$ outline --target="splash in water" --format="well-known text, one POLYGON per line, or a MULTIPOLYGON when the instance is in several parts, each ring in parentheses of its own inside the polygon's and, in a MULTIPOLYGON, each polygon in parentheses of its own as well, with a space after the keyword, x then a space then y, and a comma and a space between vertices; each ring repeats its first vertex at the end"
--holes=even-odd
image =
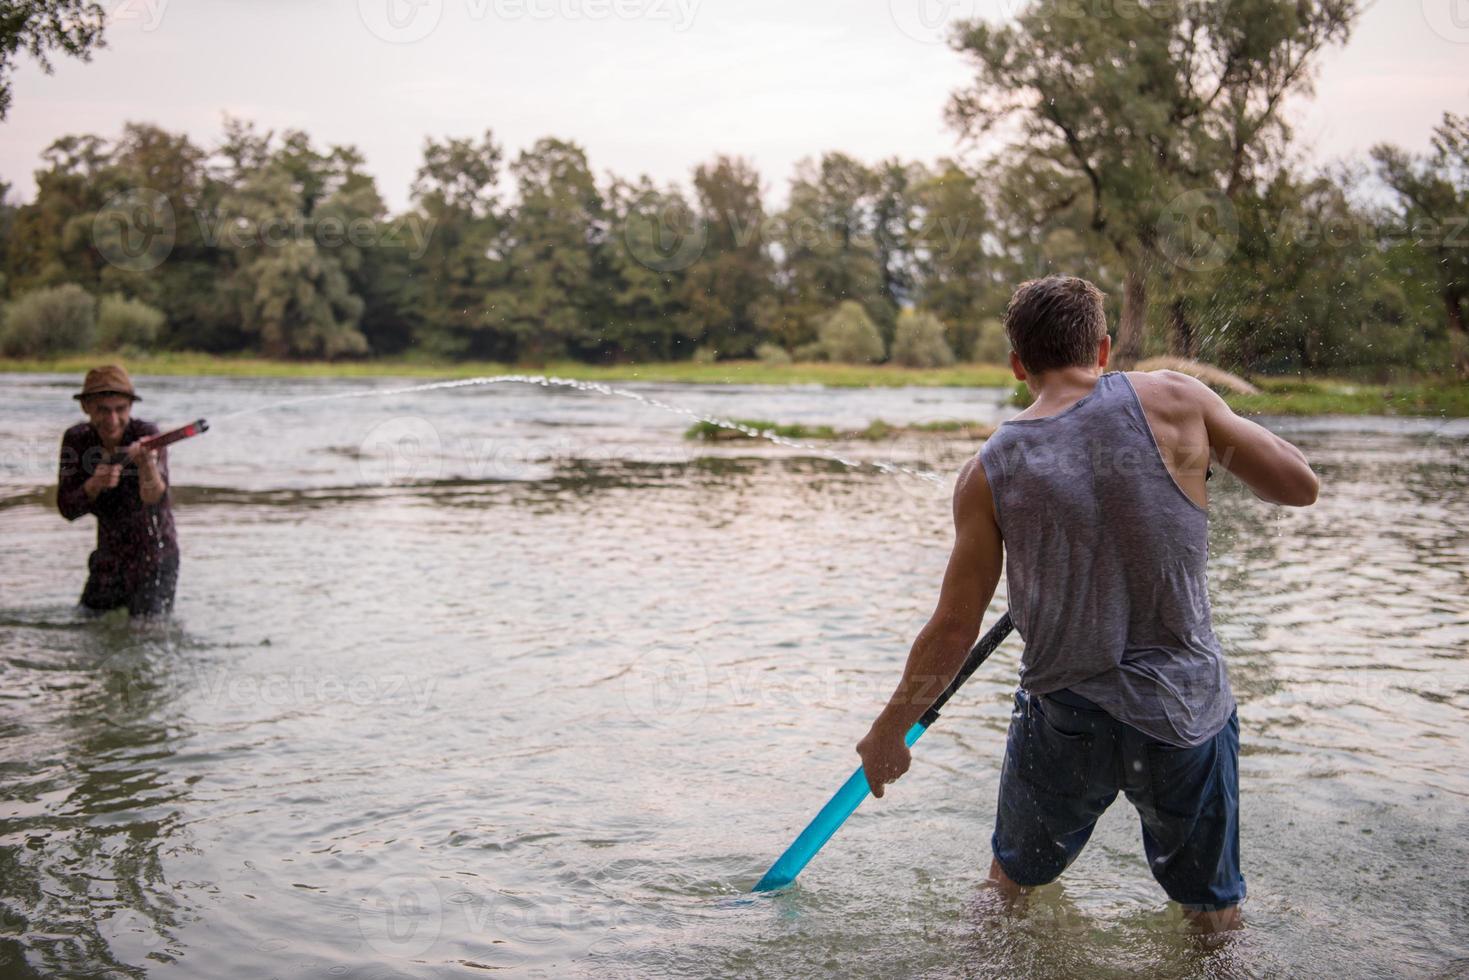
POLYGON ((869 466, 887 474, 901 474, 939 486, 945 483, 939 474, 893 462, 855 460, 816 445, 782 436, 771 430, 751 426, 732 420, 705 414, 633 391, 600 383, 543 375, 504 374, 421 384, 394 388, 361 390, 297 397, 238 411, 217 418, 220 423, 245 416, 283 407, 315 402, 368 397, 375 397, 504 383, 536 384, 545 387, 563 387, 629 399, 652 407, 790 448, 802 450, 856 469, 869 466))

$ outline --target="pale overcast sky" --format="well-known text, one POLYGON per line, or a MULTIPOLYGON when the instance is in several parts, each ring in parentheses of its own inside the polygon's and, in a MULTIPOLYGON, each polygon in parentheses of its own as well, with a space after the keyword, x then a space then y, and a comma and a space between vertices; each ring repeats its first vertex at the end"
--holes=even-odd
MULTIPOLYGON (((317 142, 357 145, 391 208, 404 208, 425 135, 475 136, 489 127, 511 155, 546 134, 583 144, 596 172, 685 183, 693 166, 721 152, 747 155, 759 166, 771 201, 783 201, 788 178, 799 158, 837 148, 869 161, 893 155, 930 161, 959 149, 941 117, 948 94, 969 78, 963 59, 939 41, 943 17, 1004 16, 1022 0, 337 0, 102 0, 113 16, 107 46, 86 63, 56 55, 53 76, 23 58, 14 74, 14 105, 0 132, 0 178, 13 184, 12 199, 30 200, 42 149, 68 132, 117 136, 125 120, 148 121, 213 147, 224 111, 253 119, 264 128, 301 127, 317 142)), ((1320 162, 1359 154, 1380 140, 1422 151, 1444 110, 1469 114, 1469 0, 1380 0, 1365 13, 1349 45, 1324 56, 1315 100, 1293 107, 1301 149, 1320 162)), ((1127 0, 1076 0, 1085 9, 1112 9, 1127 0)))

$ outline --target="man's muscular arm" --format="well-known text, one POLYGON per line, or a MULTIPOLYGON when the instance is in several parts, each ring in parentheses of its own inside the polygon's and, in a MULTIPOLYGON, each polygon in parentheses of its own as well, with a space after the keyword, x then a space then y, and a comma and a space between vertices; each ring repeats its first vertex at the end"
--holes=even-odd
POLYGON ((935 610, 914 642, 898 686, 885 707, 857 747, 873 796, 883 796, 883 783, 893 781, 906 772, 912 759, 903 737, 952 680, 977 637, 985 611, 995 591, 1002 570, 1003 550, 990 490, 982 465, 976 456, 961 470, 954 494, 955 540, 935 610))
POLYGON ((1257 423, 1236 414, 1219 395, 1200 381, 1180 374, 1188 391, 1202 414, 1213 459, 1242 481, 1259 497, 1268 502, 1290 506, 1308 506, 1316 502, 1319 490, 1319 480, 1300 449, 1257 423))

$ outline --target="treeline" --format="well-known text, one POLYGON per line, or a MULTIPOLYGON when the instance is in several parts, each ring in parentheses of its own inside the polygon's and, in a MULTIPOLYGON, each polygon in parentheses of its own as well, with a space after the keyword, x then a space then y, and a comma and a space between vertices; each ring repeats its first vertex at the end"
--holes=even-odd
POLYGON ((1345 38, 1351 4, 1301 1, 1288 19, 1257 18, 1239 5, 1159 5, 1152 18, 1128 24, 1066 16, 1065 3, 1033 2, 1011 25, 968 24, 955 43, 976 67, 974 86, 954 95, 949 118, 964 134, 1013 129, 1012 144, 984 161, 862 161, 836 151, 802 163, 790 178, 783 208, 771 208, 768 182, 744 159, 723 155, 695 168, 685 189, 596 173, 580 145, 548 137, 510 158, 492 135, 426 141, 407 212, 390 213, 354 147, 317 147, 304 131, 267 132, 230 118, 209 149, 152 125, 127 124, 119 137, 67 136, 45 151, 33 202, 0 202, 0 353, 23 357, 91 346, 256 353, 286 359, 406 355, 532 363, 567 358, 601 362, 703 358, 891 360, 920 365, 1005 357, 999 318, 1017 282, 1053 271, 1088 276, 1108 293, 1121 364, 1164 351, 1248 371, 1469 370, 1463 306, 1469 283, 1469 119, 1446 114, 1425 154, 1378 146, 1369 159, 1312 172, 1292 163, 1277 106, 1307 75, 1311 53, 1345 38))

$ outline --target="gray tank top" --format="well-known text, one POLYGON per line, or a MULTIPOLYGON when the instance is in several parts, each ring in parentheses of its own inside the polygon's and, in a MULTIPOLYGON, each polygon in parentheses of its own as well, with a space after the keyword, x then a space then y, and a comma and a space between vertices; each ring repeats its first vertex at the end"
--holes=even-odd
POLYGON ((1020 686, 1039 695, 1066 688, 1096 703, 1115 718, 1163 742, 1180 746, 1199 745, 1226 724, 1235 706, 1220 646, 1212 628, 1206 578, 1208 513, 1183 492, 1165 465, 1135 390, 1124 372, 1103 373, 1093 391, 1054 417, 1005 421, 978 454, 992 491, 1005 548, 1009 609, 1017 631, 1025 641, 1020 668, 1020 686))

